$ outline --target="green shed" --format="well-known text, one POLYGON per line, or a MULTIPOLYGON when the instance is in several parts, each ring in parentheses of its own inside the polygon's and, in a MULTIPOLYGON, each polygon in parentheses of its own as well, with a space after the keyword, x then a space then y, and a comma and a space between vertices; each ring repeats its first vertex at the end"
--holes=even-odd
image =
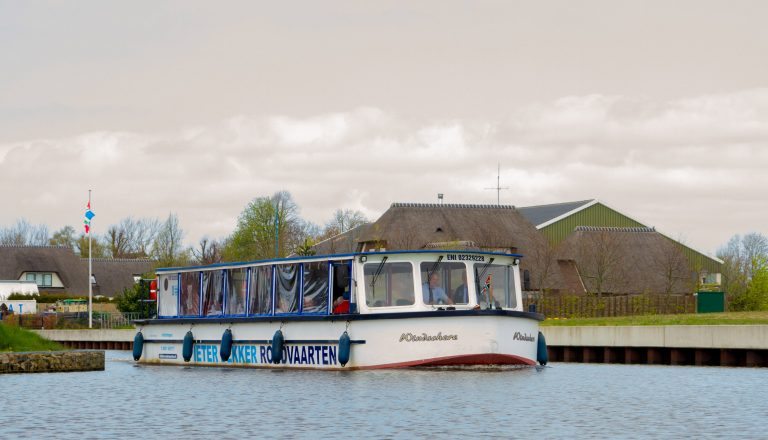
POLYGON ((699 291, 696 296, 696 307, 697 313, 719 313, 725 311, 725 296, 724 292, 699 291))

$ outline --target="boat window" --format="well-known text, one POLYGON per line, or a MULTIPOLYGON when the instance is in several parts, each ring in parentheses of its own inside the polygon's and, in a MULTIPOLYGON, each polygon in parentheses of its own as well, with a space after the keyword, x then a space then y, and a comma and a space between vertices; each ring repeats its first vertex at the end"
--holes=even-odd
POLYGON ((354 312, 352 308, 351 283, 351 277, 350 273, 351 265, 349 262, 333 262, 332 291, 332 313, 337 314, 342 314, 354 312))
POLYGON ((413 268, 411 264, 403 262, 401 263, 368 263, 364 265, 364 278, 366 293, 366 303, 368 307, 408 306, 415 304, 415 299, 413 281, 413 268))
POLYGON ((508 308, 512 308, 516 307, 516 296, 513 290, 511 276, 509 267, 504 265, 498 265, 478 263, 474 264, 478 304, 483 308, 494 308, 499 307, 508 308))
POLYGON ((422 293, 425 304, 468 304, 467 269, 464 263, 454 262, 441 262, 438 266, 433 262, 422 262, 420 266, 422 293), (432 270, 432 282, 428 283, 428 276, 432 270), (430 290, 432 290, 432 301, 430 302, 430 290))
POLYGON ((198 316, 200 313, 199 303, 200 285, 200 276, 199 272, 186 272, 181 274, 180 313, 181 316, 198 316))
POLYGON ((204 316, 218 316, 222 314, 223 310, 223 284, 224 282, 223 271, 219 270, 214 270, 212 271, 204 271, 202 276, 203 290, 203 312, 204 316))
POLYGON ((299 285, 298 281, 299 269, 299 264, 285 264, 281 265, 277 265, 276 275, 277 279, 275 296, 276 300, 275 309, 275 314, 286 313, 296 313, 298 310, 298 303, 299 285))
POLYGON ((269 266, 260 266, 252 268, 251 275, 250 297, 249 312, 247 313, 262 315, 271 313, 272 301, 273 269, 270 264, 269 266))
POLYGON ((303 306, 302 313, 310 313, 327 312, 328 300, 328 291, 329 267, 327 261, 320 262, 306 263, 303 266, 303 306))
POLYGON ((178 315, 178 273, 167 275, 160 275, 158 278, 158 315, 170 317, 178 315))
POLYGON ((231 269, 226 272, 227 276, 227 290, 226 315, 242 315, 246 313, 247 269, 243 268, 238 269, 231 269))

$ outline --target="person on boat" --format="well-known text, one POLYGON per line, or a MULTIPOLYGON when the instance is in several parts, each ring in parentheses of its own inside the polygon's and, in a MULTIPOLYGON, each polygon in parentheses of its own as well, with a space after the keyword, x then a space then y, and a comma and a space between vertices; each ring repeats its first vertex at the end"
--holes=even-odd
POLYGON ((453 295, 453 299, 454 303, 461 304, 465 304, 469 302, 469 297, 467 279, 467 275, 465 271, 462 271, 462 284, 457 287, 454 291, 453 295))
POLYGON ((334 301, 333 305, 332 314, 348 314, 350 309, 349 292, 345 291, 342 296, 340 296, 334 301))
POLYGON ((434 272, 429 276, 429 281, 424 283, 422 287, 423 293, 423 299, 426 304, 453 304, 454 302, 448 296, 440 285, 440 278, 438 273, 434 272))

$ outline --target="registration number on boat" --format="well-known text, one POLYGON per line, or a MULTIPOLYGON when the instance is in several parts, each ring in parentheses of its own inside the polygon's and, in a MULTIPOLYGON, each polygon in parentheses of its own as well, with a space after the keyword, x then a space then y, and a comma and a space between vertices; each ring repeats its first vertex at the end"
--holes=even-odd
POLYGON ((448 254, 446 259, 450 261, 472 261, 485 262, 485 256, 481 255, 459 254, 448 254))

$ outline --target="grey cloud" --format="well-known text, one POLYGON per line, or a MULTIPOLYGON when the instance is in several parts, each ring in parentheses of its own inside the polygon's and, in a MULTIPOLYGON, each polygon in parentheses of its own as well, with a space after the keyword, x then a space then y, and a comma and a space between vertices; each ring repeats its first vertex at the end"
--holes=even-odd
POLYGON ((496 171, 496 163, 502 164, 502 203, 526 205, 597 197, 675 236, 685 233, 691 243, 712 251, 734 233, 762 228, 760 220, 768 214, 763 191, 768 182, 762 170, 768 166, 768 89, 667 101, 601 95, 573 96, 515 109, 509 118, 501 121, 417 120, 372 107, 306 117, 239 115, 217 123, 152 133, 98 131, 68 138, 32 140, 0 145, 0 197, 7 207, 0 212, 0 224, 10 224, 21 216, 57 228, 64 224, 79 225, 88 188, 94 189, 97 231, 127 215, 165 217, 169 211, 178 213, 191 243, 205 235, 216 237, 230 232, 241 209, 251 198, 285 188, 293 193, 307 219, 322 224, 336 208, 354 208, 375 217, 395 201, 434 201, 438 192, 445 193, 447 202, 495 203, 496 171))

